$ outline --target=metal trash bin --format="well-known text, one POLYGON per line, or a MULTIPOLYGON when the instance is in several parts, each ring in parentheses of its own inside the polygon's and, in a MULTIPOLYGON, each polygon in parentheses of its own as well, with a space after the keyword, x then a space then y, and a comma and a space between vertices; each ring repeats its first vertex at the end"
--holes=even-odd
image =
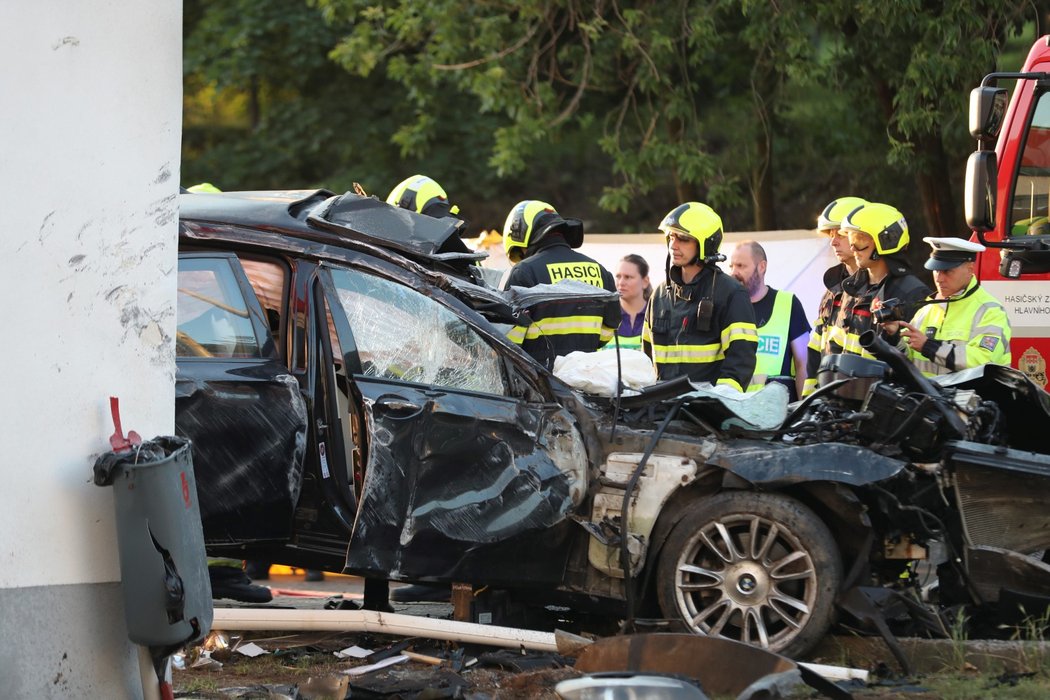
POLYGON ((164 436, 131 448, 107 453, 99 457, 94 466, 94 482, 100 486, 112 485, 114 489, 118 543, 126 623, 131 641, 152 648, 178 647, 203 638, 210 630, 213 618, 212 600, 198 499, 193 470, 190 441, 180 437, 164 436))

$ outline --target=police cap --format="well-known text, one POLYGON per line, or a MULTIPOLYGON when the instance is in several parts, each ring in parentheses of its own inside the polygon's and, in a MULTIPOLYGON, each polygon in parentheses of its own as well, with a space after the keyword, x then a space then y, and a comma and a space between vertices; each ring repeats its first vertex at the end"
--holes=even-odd
POLYGON ((927 270, 940 271, 952 269, 966 262, 972 262, 976 260, 977 253, 985 250, 985 246, 975 242, 953 237, 926 237, 922 239, 930 245, 932 249, 930 257, 926 262, 924 266, 927 270))

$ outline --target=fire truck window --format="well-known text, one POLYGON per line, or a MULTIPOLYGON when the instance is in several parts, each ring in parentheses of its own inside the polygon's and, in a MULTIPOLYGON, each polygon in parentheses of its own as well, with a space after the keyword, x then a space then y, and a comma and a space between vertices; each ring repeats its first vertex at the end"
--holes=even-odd
POLYGON ((1050 235, 1047 216, 1050 199, 1050 92, 1044 92, 1039 96, 1026 138, 1013 198, 1010 232, 1012 236, 1039 235, 1050 235))
POLYGON ((182 357, 243 358, 261 357, 261 346, 253 328, 244 298, 227 259, 180 259, 178 274, 176 355, 182 357))

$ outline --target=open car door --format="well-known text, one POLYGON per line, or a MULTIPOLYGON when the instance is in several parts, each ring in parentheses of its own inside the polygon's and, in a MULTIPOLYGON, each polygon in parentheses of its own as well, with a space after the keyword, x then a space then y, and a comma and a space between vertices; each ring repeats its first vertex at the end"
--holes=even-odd
POLYGON ((322 277, 344 360, 345 385, 363 406, 366 426, 365 467, 356 519, 347 554, 347 571, 399 579, 455 580, 521 584, 522 562, 528 562, 529 582, 542 585, 561 581, 573 530, 566 517, 582 499, 586 489, 587 458, 582 438, 572 416, 557 403, 523 397, 523 385, 501 353, 516 350, 485 337, 474 324, 487 324, 467 308, 417 279, 407 284, 393 280, 403 272, 392 269, 389 277, 365 270, 330 267, 322 277))

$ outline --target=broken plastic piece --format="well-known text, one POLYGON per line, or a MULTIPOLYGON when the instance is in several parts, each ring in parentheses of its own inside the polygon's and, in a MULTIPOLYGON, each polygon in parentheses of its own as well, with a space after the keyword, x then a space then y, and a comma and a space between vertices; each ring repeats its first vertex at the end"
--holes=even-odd
POLYGON ((358 659, 365 658, 373 654, 372 650, 365 649, 356 645, 354 645, 333 653, 338 658, 342 659, 349 658, 356 658, 358 659))
POLYGON ((407 662, 409 657, 402 654, 394 656, 372 664, 348 669, 342 672, 349 676, 354 676, 363 675, 395 664, 407 662))
POLYGON ((269 653, 269 651, 252 642, 250 642, 236 647, 234 651, 250 658, 252 658, 269 653))
POLYGON ((139 434, 133 430, 129 432, 126 438, 123 434, 119 411, 119 398, 110 396, 110 405, 111 415, 115 430, 113 435, 108 439, 114 452, 124 452, 129 450, 133 447, 141 444, 142 440, 139 434))

